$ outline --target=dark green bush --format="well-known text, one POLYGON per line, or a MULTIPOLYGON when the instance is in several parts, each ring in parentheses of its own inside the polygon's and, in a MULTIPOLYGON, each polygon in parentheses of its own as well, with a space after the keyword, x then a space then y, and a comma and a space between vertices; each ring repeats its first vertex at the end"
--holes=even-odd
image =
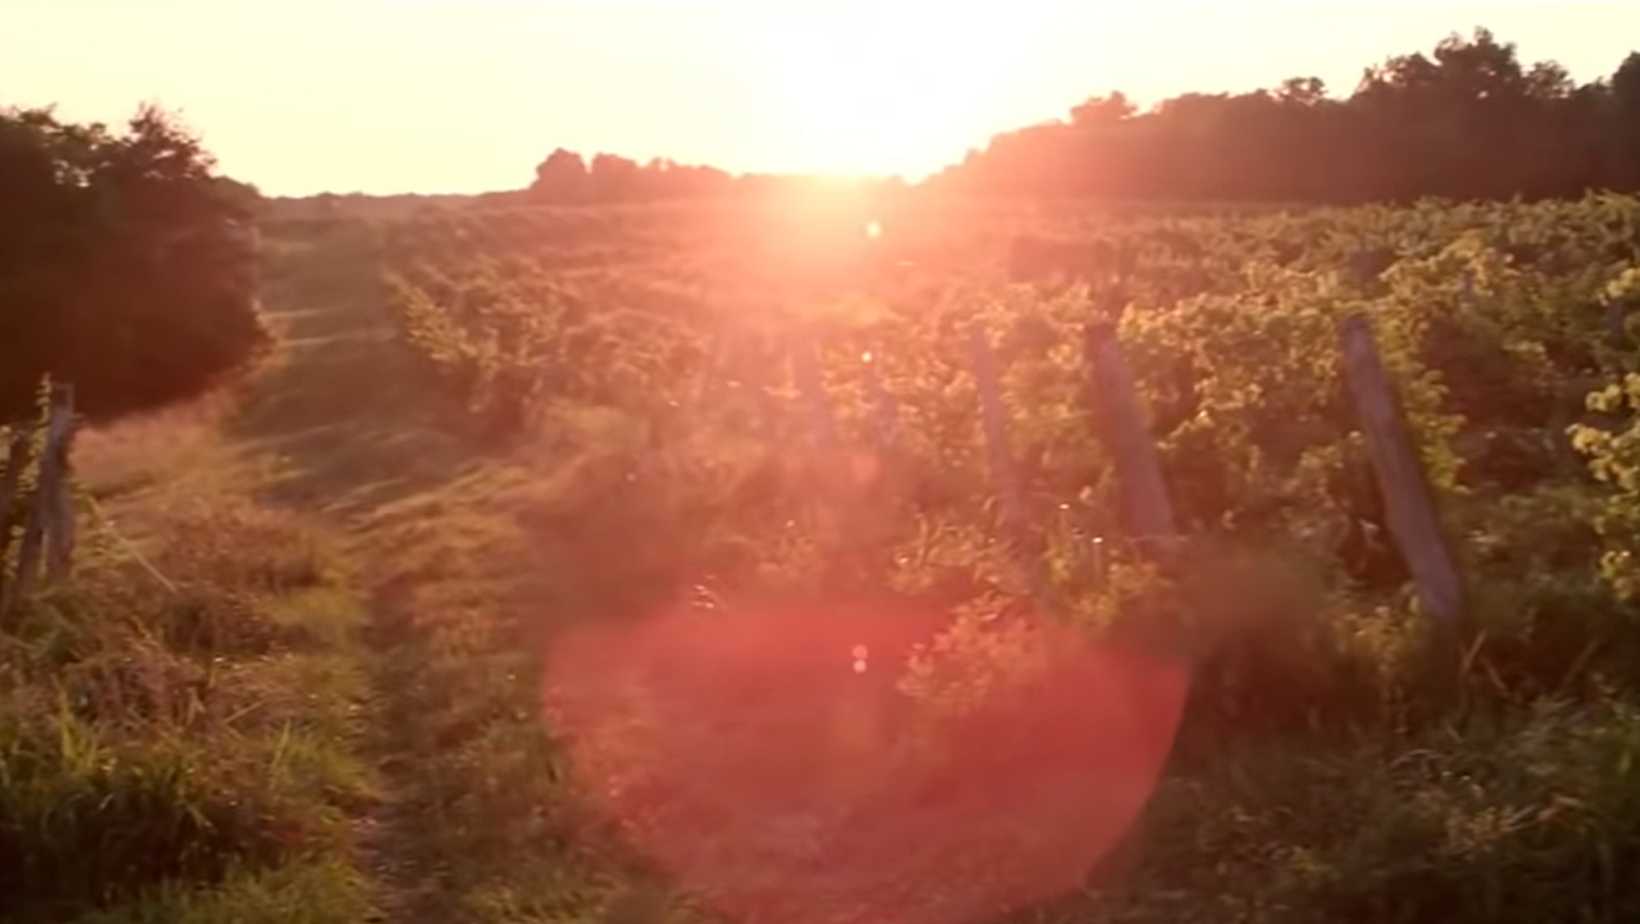
POLYGON ((213 162, 199 142, 158 109, 143 108, 120 134, 101 126, 58 123, 49 111, 0 109, 0 199, 8 204, 0 219, 0 421, 18 420, 28 413, 35 386, 45 374, 75 384, 78 410, 97 417, 146 408, 199 393, 248 360, 268 339, 256 308, 250 207, 255 191, 212 174, 213 162))

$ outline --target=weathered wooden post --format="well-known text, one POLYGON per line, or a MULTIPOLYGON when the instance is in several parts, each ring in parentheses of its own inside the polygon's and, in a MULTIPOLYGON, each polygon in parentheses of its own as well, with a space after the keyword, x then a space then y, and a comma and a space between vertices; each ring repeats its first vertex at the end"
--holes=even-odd
POLYGON ((31 595, 40 574, 42 554, 46 552, 48 575, 52 580, 65 574, 73 543, 72 505, 68 497, 67 453, 72 431, 73 403, 73 386, 59 384, 52 387, 45 445, 40 454, 34 496, 19 552, 15 584, 7 600, 7 608, 31 595))
MULTIPOLYGON (((1089 398, 1096 417, 1096 431, 1113 460, 1122 515, 1129 539, 1135 541, 1142 556, 1169 568, 1176 566, 1178 539, 1171 501, 1148 425, 1142 412, 1132 373, 1122 353, 1112 320, 1097 320, 1085 328, 1084 358, 1089 368, 1089 398)), ((1128 628, 1147 649, 1153 647, 1190 665, 1200 641, 1175 636, 1179 629, 1159 629, 1154 624, 1136 623, 1128 628)), ((1141 816, 1117 846, 1118 862, 1125 866, 1137 861, 1122 857, 1133 857, 1150 821, 1141 816)), ((1111 562, 1102 536, 1092 539, 1095 572, 1104 584, 1111 562)), ((1106 301, 1103 317, 1119 318, 1124 301, 1106 301)))
POLYGON ((1006 419, 994 357, 983 325, 976 323, 970 334, 971 365, 978 393, 989 464, 1000 503, 1002 524, 1016 551, 1016 562, 1022 569, 1030 595, 1039 602, 1051 601, 1052 589, 1039 547, 1030 532, 1022 490, 1007 434, 1006 419))
POLYGON ((1432 491, 1406 425, 1399 400, 1382 365, 1368 320, 1363 315, 1353 315, 1340 322, 1339 335, 1345 374, 1385 506, 1392 535, 1413 576, 1421 603, 1449 641, 1460 633, 1464 623, 1464 595, 1461 577, 1440 525, 1432 491))
POLYGON ((1023 498, 1006 431, 1006 419, 993 355, 983 326, 976 324, 970 335, 971 364, 977 387, 989 464, 997 489, 1005 526, 1019 537, 1026 524, 1023 498))
POLYGON ((1132 375, 1121 353, 1114 328, 1107 323, 1096 323, 1088 326, 1086 333, 1086 354, 1090 369, 1091 399, 1098 417, 1102 438, 1112 454, 1120 491, 1123 515, 1132 538, 1151 545, 1170 542, 1176 535, 1173 511, 1152 440, 1140 409, 1132 375))
POLYGON ((46 451, 42 459, 42 474, 49 465, 51 490, 45 498, 49 509, 46 554, 46 572, 48 581, 54 582, 67 577, 70 571, 77 535, 73 503, 72 460, 71 448, 75 432, 74 419, 74 385, 64 383, 53 390, 46 451))

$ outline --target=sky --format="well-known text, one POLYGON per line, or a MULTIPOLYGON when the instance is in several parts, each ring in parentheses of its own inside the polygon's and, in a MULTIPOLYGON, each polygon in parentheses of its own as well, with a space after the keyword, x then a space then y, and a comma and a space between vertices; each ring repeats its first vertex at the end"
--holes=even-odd
POLYGON ((1348 94, 1366 66, 1483 25, 1519 47, 1522 60, 1557 59, 1580 82, 1608 76, 1640 41, 1640 0, 1600 3, 1274 0, 1210 3, 1185 0, 877 0, 697 0, 0 0, 0 106, 55 106, 61 119, 120 123, 145 101, 176 111, 217 156, 222 170, 271 194, 468 192, 525 187, 536 164, 556 147, 718 166, 733 171, 901 174, 915 179, 958 159, 1000 131, 1059 117, 1087 97, 1119 89, 1144 105, 1185 91, 1243 91, 1275 85, 1288 76, 1320 76, 1336 94, 1348 94))

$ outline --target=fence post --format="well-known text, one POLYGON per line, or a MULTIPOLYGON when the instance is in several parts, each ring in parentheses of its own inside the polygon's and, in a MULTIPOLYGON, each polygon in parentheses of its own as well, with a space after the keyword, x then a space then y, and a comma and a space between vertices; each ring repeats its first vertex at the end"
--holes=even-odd
POLYGON ((1121 497, 1123 514, 1132 537, 1144 541, 1170 541, 1176 534, 1173 511, 1154 445, 1140 409, 1132 375, 1121 353, 1113 326, 1096 322, 1086 329, 1086 354, 1090 368, 1091 396, 1104 442, 1112 453, 1121 497))
POLYGON ((1023 495, 1006 430, 1006 419, 994 357, 983 325, 976 322, 970 334, 971 365, 978 393, 989 464, 998 494, 1003 528, 1015 547, 1017 564, 1022 570, 1031 597, 1041 604, 1056 605, 1046 567, 1029 531, 1023 495))
POLYGON ((73 387, 59 384, 52 387, 45 445, 40 454, 34 497, 19 553, 16 580, 7 599, 6 609, 31 595, 40 574, 42 553, 46 551, 48 533, 51 540, 51 552, 47 563, 52 578, 59 577, 66 565, 66 553, 72 546, 72 523, 71 508, 66 524, 60 516, 64 507, 72 508, 65 500, 67 485, 66 458, 72 423, 73 387), (59 553, 65 558, 53 561, 59 553))
POLYGON ((46 572, 48 581, 54 582, 66 578, 70 571, 76 539, 76 527, 73 504, 71 449, 74 436, 74 385, 62 383, 53 390, 46 451, 42 458, 42 473, 50 470, 50 490, 45 497, 49 513, 46 537, 46 572))
POLYGON ((719 375, 727 353, 726 334, 719 333, 710 335, 710 345, 702 371, 693 393, 690 397, 688 411, 692 414, 698 413, 716 394, 719 375))
POLYGON ((1464 597, 1461 576, 1442 532, 1427 475, 1415 451, 1400 405, 1380 360, 1369 323, 1363 315, 1351 315, 1338 325, 1346 381, 1354 402, 1387 513, 1389 529, 1414 579, 1421 602, 1450 641, 1464 626, 1464 597))

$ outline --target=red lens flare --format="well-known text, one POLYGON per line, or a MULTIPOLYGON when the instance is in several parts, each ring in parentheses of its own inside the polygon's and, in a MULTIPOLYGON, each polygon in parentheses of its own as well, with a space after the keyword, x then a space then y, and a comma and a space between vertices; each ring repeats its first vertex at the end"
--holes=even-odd
POLYGON ((949 617, 891 613, 722 614, 693 611, 576 635, 553 646, 546 691, 549 718, 564 736, 582 784, 638 848, 686 886, 734 918, 749 921, 953 924, 1072 891, 1119 840, 1149 798, 1172 743, 1189 680, 1186 665, 1157 656, 1095 645, 1073 631, 1012 620, 951 632, 949 617))

